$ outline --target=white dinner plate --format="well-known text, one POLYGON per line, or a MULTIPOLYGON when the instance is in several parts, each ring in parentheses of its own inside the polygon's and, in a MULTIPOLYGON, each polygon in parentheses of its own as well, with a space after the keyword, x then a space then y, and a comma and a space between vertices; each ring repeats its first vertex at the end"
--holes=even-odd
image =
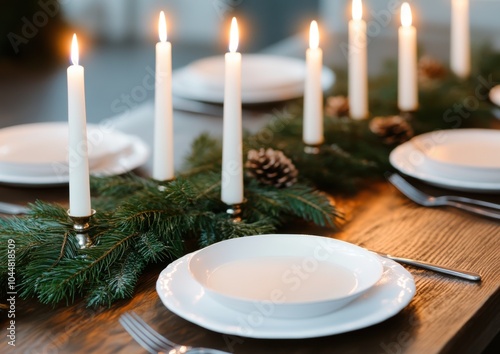
POLYGON ((204 288, 206 293, 220 303, 246 313, 250 313, 255 309, 255 304, 273 301, 273 313, 269 317, 284 318, 302 318, 318 316, 338 310, 366 292, 378 282, 383 272, 383 268, 378 257, 365 249, 350 243, 326 237, 294 234, 268 234, 229 239, 214 244, 200 250, 191 258, 188 267, 193 278, 204 288), (299 278, 297 269, 303 274, 299 278))
POLYGON ((189 254, 173 262, 165 269, 161 273, 157 281, 156 288, 160 298, 168 309, 183 318, 202 327, 221 333, 253 338, 282 339, 321 337, 355 330, 379 323, 393 316, 403 309, 412 299, 416 290, 412 275, 401 266, 393 261, 385 259, 380 259, 384 269, 382 277, 378 283, 366 293, 343 308, 331 313, 316 317, 296 319, 282 319, 266 316, 270 310, 270 305, 257 307, 251 314, 245 314, 224 306, 207 295, 203 287, 191 277, 188 268, 188 263, 193 254, 189 254))
MULTIPOLYGON (((305 82, 305 61, 300 59, 262 54, 243 54, 242 59, 242 103, 247 104, 252 104, 281 101, 296 98, 303 95, 305 82)), ((201 101, 216 103, 223 103, 224 95, 224 56, 218 56, 201 59, 173 72, 172 78, 172 89, 175 96, 201 101)), ((322 73, 322 86, 325 91, 334 84, 334 73, 324 66, 322 73)))
MULTIPOLYGON (((68 170, 68 158, 78 158, 78 152, 68 150, 68 124, 64 122, 42 122, 44 123, 22 124, 0 129, 0 171, 4 174, 39 176, 50 176, 54 174, 54 170, 68 170)), ((87 129, 89 165, 91 169, 103 164, 107 160, 116 158, 121 154, 127 154, 131 146, 130 136, 116 131, 109 131, 103 126, 88 124, 87 129)))
POLYGON ((476 181, 463 179, 451 178, 441 174, 433 168, 425 154, 410 141, 408 141, 395 148, 390 154, 389 158, 392 166, 402 173, 420 180, 427 183, 435 186, 454 190, 470 192, 481 192, 485 193, 496 192, 500 192, 500 183, 476 181))
MULTIPOLYGON (((150 151, 147 145, 140 139, 129 135, 130 143, 130 147, 123 153, 109 159, 105 159, 99 164, 94 166, 90 169, 90 173, 95 176, 110 176, 123 174, 141 166, 148 160, 150 151)), ((53 169, 53 174, 43 176, 10 173, 0 170, 0 183, 12 185, 25 186, 55 186, 65 184, 69 182, 69 175, 64 167, 59 172, 53 169)))
POLYGON ((490 90, 489 95, 490 100, 495 104, 500 107, 500 85, 496 85, 490 90))

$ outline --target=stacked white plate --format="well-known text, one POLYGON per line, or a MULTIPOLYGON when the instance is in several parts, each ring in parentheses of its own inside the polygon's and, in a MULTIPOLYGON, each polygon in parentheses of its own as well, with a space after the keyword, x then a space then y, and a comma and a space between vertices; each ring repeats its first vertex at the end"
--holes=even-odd
MULTIPOLYGON (((9 184, 22 185, 55 185, 67 183, 69 179, 69 172, 68 159, 77 159, 80 155, 75 151, 68 151, 68 124, 61 122, 48 122, 13 126, 0 130, 0 182, 9 184)), ((140 139, 111 129, 107 126, 89 125, 87 127, 89 166, 91 174, 104 176, 122 174, 140 166, 145 163, 149 155, 149 149, 140 139)))
POLYGON ((450 130, 436 131, 420 135, 399 146, 391 152, 390 159, 391 164, 402 173, 419 179, 433 185, 456 190, 479 192, 500 192, 500 131, 489 129, 458 129, 450 130))
POLYGON ((396 314, 410 302, 415 293, 415 285, 412 277, 404 268, 392 261, 383 259, 357 246, 330 238, 306 235, 276 235, 251 236, 223 241, 181 258, 171 264, 161 273, 157 282, 157 293, 167 308, 185 319, 208 329, 227 334, 256 338, 304 338, 330 335, 360 329, 380 322, 396 314))
MULTIPOLYGON (((251 104, 281 101, 299 97, 303 95, 305 82, 305 61, 293 58, 261 54, 244 54, 242 58, 242 103, 251 104)), ((202 59, 194 62, 181 69, 174 71, 172 78, 172 89, 175 96, 193 100, 217 103, 223 103, 224 97, 224 81, 225 73, 224 56, 216 56, 202 59)), ((322 72, 322 86, 325 91, 334 84, 334 75, 332 71, 325 67, 322 72)))

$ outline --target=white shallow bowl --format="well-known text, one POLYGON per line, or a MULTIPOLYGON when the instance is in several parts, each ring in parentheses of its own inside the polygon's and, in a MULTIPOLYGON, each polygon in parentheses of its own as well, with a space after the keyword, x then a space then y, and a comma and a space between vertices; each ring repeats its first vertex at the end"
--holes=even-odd
POLYGON ((500 130, 486 129, 460 129, 456 130, 448 130, 436 131, 420 135, 414 138, 410 141, 417 149, 423 153, 425 168, 444 177, 462 180, 491 183, 495 183, 500 182, 500 130))
POLYGON ((383 268, 378 257, 364 249, 348 243, 325 237, 305 235, 285 235, 274 234, 268 235, 250 236, 223 241, 205 248, 195 253, 189 262, 189 271, 192 276, 215 301, 244 313, 250 313, 260 308, 265 308, 269 317, 284 318, 304 318, 322 315, 336 310, 346 305, 375 285, 382 275, 383 268))
MULTIPOLYGON (((43 122, 45 123, 23 124, 5 128, 0 130, 0 168, 2 173, 10 175, 43 176, 51 176, 62 173, 67 174, 69 169, 68 158, 79 158, 78 152, 68 150, 68 124, 64 122, 43 122)), ((106 130, 97 125, 88 124, 87 129, 89 165, 90 169, 94 169, 131 152, 132 140, 130 136, 119 132, 106 130)))

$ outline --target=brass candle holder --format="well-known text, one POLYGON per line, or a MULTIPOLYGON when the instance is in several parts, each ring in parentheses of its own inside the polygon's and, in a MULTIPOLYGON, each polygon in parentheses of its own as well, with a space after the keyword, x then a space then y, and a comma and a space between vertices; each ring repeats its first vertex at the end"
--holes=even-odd
POLYGON ((414 120, 417 111, 400 111, 400 116, 408 122, 410 122, 414 120))
POLYGON ((93 208, 91 211, 91 215, 85 216, 72 216, 69 209, 67 212, 68 215, 73 222, 73 230, 77 233, 75 235, 79 248, 82 249, 88 248, 92 246, 92 242, 89 236, 88 231, 90 227, 90 222, 91 218, 95 215, 96 212, 93 208))
POLYGON ((246 200, 241 203, 236 204, 228 205, 228 209, 227 207, 226 212, 232 218, 233 222, 241 222, 242 218, 241 219, 242 210, 242 206, 246 201, 246 200))

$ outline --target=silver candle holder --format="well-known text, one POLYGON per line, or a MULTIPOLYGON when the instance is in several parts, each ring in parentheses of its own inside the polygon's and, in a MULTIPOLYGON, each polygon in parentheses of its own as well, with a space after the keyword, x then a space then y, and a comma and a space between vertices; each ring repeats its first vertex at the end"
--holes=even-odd
POLYGON ((73 222, 73 229, 76 233, 75 238, 76 236, 77 243, 80 249, 88 248, 92 246, 92 242, 89 236, 88 231, 90 228, 90 223, 91 219, 95 214, 96 212, 93 208, 91 211, 91 215, 85 216, 75 216, 71 215, 70 210, 66 211, 68 215, 73 222))
POLYGON ((305 145, 304 147, 304 151, 306 154, 313 155, 317 155, 320 153, 320 149, 321 145, 305 145))

